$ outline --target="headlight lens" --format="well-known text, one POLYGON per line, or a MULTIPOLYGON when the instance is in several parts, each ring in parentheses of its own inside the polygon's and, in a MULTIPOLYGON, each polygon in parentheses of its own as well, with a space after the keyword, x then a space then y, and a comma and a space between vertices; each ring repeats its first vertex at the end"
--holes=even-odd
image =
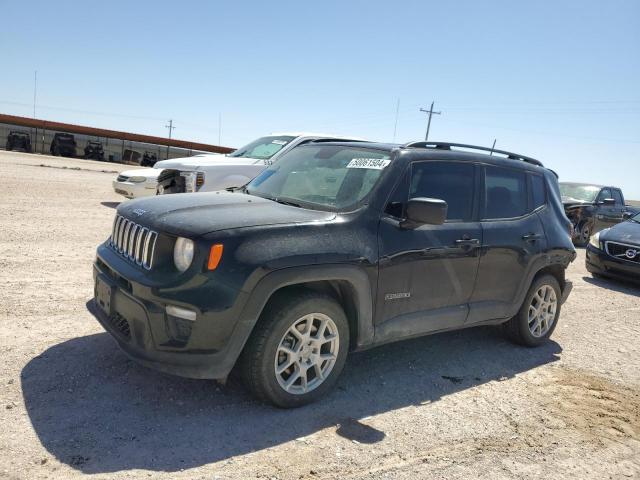
POLYGON ((146 177, 140 176, 133 176, 129 178, 129 181, 135 183, 141 183, 146 181, 146 177))
POLYGON ((600 240, 599 242, 600 234, 602 232, 598 232, 590 237, 590 239, 589 243, 594 247, 598 249, 600 249, 600 240))
POLYGON ((178 237, 175 244, 174 249, 174 262, 176 267, 180 272, 184 272, 188 269, 192 262, 194 253, 194 244, 192 240, 182 237, 178 237))

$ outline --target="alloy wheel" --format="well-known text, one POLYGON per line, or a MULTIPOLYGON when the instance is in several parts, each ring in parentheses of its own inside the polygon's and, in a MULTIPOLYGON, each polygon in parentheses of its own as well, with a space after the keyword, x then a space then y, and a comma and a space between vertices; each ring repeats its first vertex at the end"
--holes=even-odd
POLYGON ((556 293, 553 287, 549 285, 541 285, 534 295, 529 306, 528 317, 528 326, 531 333, 534 337, 539 338, 544 336, 550 330, 554 323, 558 304, 556 293))
POLYGON ((339 345, 339 333, 335 322, 325 314, 317 313, 312 313, 297 319, 285 333, 277 347, 274 364, 275 375, 280 386, 288 393, 299 395, 308 393, 321 385, 330 374, 333 369, 338 355, 339 345))

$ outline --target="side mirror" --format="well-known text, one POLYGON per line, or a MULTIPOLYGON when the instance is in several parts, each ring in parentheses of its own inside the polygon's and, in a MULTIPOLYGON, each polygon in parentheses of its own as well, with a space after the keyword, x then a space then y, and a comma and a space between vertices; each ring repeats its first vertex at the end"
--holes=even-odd
POLYGON ((445 222, 448 208, 447 204, 444 200, 429 198, 420 197, 410 199, 407 204, 406 211, 406 219, 403 223, 402 227, 410 227, 424 224, 441 225, 445 222))
POLYGON ((623 212, 623 220, 627 220, 633 217, 633 214, 631 212, 625 211, 627 212, 623 212))
POLYGON ((615 200, 612 198, 604 198, 601 203, 604 205, 610 206, 615 205, 615 200))

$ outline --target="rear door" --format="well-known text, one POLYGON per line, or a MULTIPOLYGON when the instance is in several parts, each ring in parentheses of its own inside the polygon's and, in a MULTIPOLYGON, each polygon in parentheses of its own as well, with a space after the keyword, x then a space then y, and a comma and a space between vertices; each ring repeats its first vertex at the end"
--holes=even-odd
POLYGON ((542 223, 536 213, 538 209, 545 208, 546 198, 544 182, 541 177, 521 169, 488 165, 482 168, 481 206, 482 248, 476 286, 470 301, 470 311, 468 324, 494 319, 505 318, 510 314, 522 288, 525 288, 532 263, 546 248, 546 240, 542 223), (533 192, 533 185, 537 186, 533 192))
POLYGON ((376 334, 381 340, 387 338, 392 339, 450 328, 463 325, 468 313, 468 302, 474 287, 478 265, 482 231, 476 219, 477 211, 477 167, 469 162, 439 161, 420 161, 414 162, 393 195, 381 220, 379 230, 379 247, 380 255, 378 292, 376 304, 377 318, 376 334), (402 228, 403 209, 408 198, 427 197, 445 200, 448 205, 447 221, 442 225, 423 225, 416 228, 402 228))

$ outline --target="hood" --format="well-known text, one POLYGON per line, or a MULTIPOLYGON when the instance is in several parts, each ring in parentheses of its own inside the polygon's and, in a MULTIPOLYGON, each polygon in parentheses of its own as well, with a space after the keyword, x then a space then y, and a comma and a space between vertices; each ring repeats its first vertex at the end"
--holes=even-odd
POLYGON ((561 199, 564 206, 577 206, 592 205, 593 203, 594 202, 589 202, 582 200, 576 199, 572 197, 566 196, 562 196, 561 199))
POLYGON ((134 169, 120 172, 120 176, 121 175, 129 177, 136 176, 142 176, 148 179, 157 179, 162 170, 157 170, 153 168, 140 168, 138 169, 134 169))
POLYGON ((189 170, 196 169, 199 167, 222 165, 231 166, 242 166, 258 164, 265 165, 265 161, 252 158, 246 158, 240 157, 236 158, 223 155, 203 155, 179 159, 168 160, 157 162, 154 166, 154 168, 161 169, 171 168, 189 170))
POLYGON ((155 163, 153 168, 157 169, 176 168, 182 168, 188 165, 198 165, 208 161, 218 161, 228 158, 224 155, 220 154, 202 154, 188 157, 177 158, 159 161, 155 163))
POLYGON ((335 218, 336 213, 311 210, 284 205, 267 199, 241 193, 218 192, 175 194, 141 198, 123 203, 118 208, 118 213, 136 222, 159 232, 188 237, 196 237, 208 233, 222 230, 256 226, 318 222, 326 222, 335 218))
POLYGON ((640 224, 633 221, 625 221, 614 226, 607 230, 605 234, 602 237, 607 240, 616 241, 623 243, 630 243, 640 245, 640 224))

